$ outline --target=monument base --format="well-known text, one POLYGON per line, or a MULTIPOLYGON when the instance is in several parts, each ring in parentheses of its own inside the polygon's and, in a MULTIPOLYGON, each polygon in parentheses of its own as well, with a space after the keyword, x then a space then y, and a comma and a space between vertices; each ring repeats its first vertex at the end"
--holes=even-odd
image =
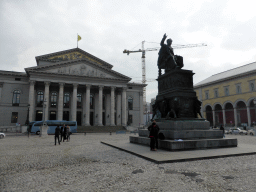
MULTIPOLYGON (((164 138, 172 140, 179 139, 187 140, 204 139, 219 139, 223 138, 223 132, 218 130, 183 130, 179 131, 173 130, 160 130, 160 132, 166 137, 164 138)), ((139 130, 139 136, 144 137, 148 137, 149 133, 150 132, 146 129, 142 130, 139 130)))
MULTIPOLYGON (((237 139, 202 139, 198 140, 185 140, 181 141, 169 140, 158 140, 158 147, 161 149, 172 151, 190 150, 205 149, 216 148, 233 147, 237 147, 237 139)), ((150 139, 145 137, 131 136, 130 137, 130 143, 132 143, 150 146, 150 139)))

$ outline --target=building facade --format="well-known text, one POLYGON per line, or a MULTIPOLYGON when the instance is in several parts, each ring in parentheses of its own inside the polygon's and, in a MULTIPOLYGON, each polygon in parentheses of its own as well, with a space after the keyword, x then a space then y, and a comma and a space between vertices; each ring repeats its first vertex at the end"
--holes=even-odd
POLYGON ((63 51, 40 56, 36 57, 37 66, 28 68, 25 68, 25 72, 0 71, 0 106, 1 114, 0 121, 0 126, 10 126, 19 123, 24 124, 28 118, 29 121, 54 120, 68 120, 77 121, 78 125, 91 126, 126 126, 127 123, 136 126, 143 125, 143 88, 146 84, 130 83, 131 78, 112 70, 112 65, 78 48, 63 51))
POLYGON ((210 122, 212 126, 218 126, 222 124, 226 126, 252 126, 253 123, 256 122, 256 108, 254 103, 256 102, 256 89, 255 85, 256 75, 256 62, 239 67, 220 73, 214 75, 194 85, 194 89, 197 93, 198 99, 202 101, 202 105, 201 112, 204 116, 210 122))

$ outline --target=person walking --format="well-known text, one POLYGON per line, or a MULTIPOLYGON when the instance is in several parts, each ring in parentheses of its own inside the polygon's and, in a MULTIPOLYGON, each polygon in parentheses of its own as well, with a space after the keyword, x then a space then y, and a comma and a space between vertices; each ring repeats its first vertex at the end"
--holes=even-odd
POLYGON ((55 130, 55 146, 56 144, 56 139, 58 139, 58 142, 60 146, 60 144, 59 135, 61 130, 60 129, 58 125, 55 130))
POLYGON ((64 132, 65 124, 63 124, 62 128, 61 126, 60 137, 61 135, 60 141, 62 141, 63 136, 64 132))
POLYGON ((70 141, 70 128, 67 124, 67 141, 70 141))
POLYGON ((148 128, 149 133, 150 131, 149 135, 150 141, 150 150, 155 151, 156 151, 156 147, 158 150, 158 136, 159 128, 157 124, 156 126, 156 121, 154 120, 152 124, 152 126, 151 124, 148 128))
POLYGON ((63 143, 65 139, 66 141, 67 139, 67 126, 64 127, 63 136, 63 143))
POLYGON ((220 129, 221 131, 222 129, 223 134, 223 138, 225 138, 225 130, 223 126, 221 124, 220 129))

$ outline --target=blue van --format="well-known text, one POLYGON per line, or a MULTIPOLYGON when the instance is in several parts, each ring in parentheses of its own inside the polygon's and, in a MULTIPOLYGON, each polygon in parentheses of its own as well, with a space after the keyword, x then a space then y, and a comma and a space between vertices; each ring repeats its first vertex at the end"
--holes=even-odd
MULTIPOLYGON (((60 127, 64 125, 64 124, 69 126, 70 128, 70 132, 73 133, 77 133, 77 122, 75 121, 69 121, 61 120, 63 121, 57 120, 48 120, 44 122, 49 126, 47 127, 49 127, 47 131, 47 134, 53 134, 55 133, 55 129, 58 125, 60 127)), ((31 131, 31 133, 36 133, 38 136, 40 133, 40 128, 43 124, 43 121, 35 121, 32 126, 31 131)))

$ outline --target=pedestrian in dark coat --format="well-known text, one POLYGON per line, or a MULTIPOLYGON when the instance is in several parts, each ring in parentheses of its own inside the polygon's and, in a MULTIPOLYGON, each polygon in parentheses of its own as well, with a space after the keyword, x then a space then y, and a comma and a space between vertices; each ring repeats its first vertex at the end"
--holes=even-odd
POLYGON ((222 129, 223 134, 223 138, 225 138, 225 131, 223 126, 221 124, 220 129, 221 131, 222 129))
POLYGON ((63 138, 63 143, 65 139, 66 141, 67 139, 67 127, 64 127, 63 138))
POLYGON ((61 131, 58 125, 55 130, 55 146, 56 144, 56 139, 58 139, 58 142, 60 146, 59 134, 60 136, 60 131, 61 131))
POLYGON ((63 138, 65 123, 61 128, 60 137, 61 135, 60 141, 62 141, 62 137, 63 138))
POLYGON ((152 151, 156 151, 156 147, 158 150, 158 133, 160 129, 159 128, 157 124, 156 126, 156 121, 154 120, 152 124, 152 125, 149 126, 148 129, 150 133, 149 132, 150 144, 150 148, 152 151))

